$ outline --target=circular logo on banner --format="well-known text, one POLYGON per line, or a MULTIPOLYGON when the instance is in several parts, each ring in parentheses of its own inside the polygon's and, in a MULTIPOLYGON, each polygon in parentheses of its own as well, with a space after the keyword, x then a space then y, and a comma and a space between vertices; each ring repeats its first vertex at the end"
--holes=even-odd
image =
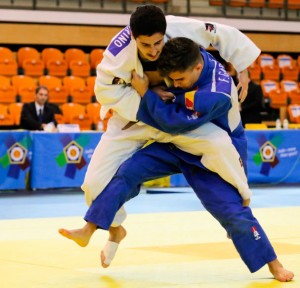
POLYGON ((27 149, 20 144, 19 143, 15 143, 9 150, 8 152, 10 164, 22 164, 25 162, 27 154, 27 149))
POLYGON ((81 161, 83 150, 83 148, 74 141, 72 141, 64 148, 64 152, 66 157, 67 163, 80 163, 81 161))
POLYGON ((261 145, 260 151, 261 157, 264 163, 265 162, 273 162, 276 156, 276 148, 273 144, 268 141, 262 146, 261 145))

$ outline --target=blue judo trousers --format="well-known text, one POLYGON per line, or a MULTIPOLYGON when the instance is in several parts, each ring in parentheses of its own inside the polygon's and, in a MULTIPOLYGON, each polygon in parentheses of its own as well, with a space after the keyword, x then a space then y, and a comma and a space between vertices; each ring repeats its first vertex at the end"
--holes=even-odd
POLYGON ((269 262, 277 258, 273 248, 263 229, 255 217, 254 217, 250 208, 242 206, 242 199, 236 188, 225 181, 218 175, 206 169, 200 162, 200 158, 177 149, 173 144, 154 143, 138 151, 133 156, 123 163, 112 180, 98 197, 97 197, 89 208, 84 218, 87 221, 95 224, 102 229, 108 230, 113 220, 116 213, 124 203, 139 194, 141 184, 146 181, 174 174, 183 173, 189 184, 193 189, 203 205, 212 216, 218 220, 231 238, 236 248, 242 259, 252 273, 258 270, 269 262))

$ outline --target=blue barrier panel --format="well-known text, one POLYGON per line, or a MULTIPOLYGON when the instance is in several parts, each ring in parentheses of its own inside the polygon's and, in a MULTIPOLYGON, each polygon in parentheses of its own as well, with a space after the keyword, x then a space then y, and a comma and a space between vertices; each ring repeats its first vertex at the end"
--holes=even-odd
POLYGON ((49 188, 80 187, 83 181, 86 170, 94 150, 100 139, 102 134, 98 132, 65 133, 31 132, 33 142, 32 151, 33 153, 31 169, 31 187, 42 189, 49 188))
POLYGON ((4 190, 25 189, 27 176, 29 172, 31 156, 31 141, 29 133, 26 131, 13 131, 15 132, 7 131, 1 131, 0 134, 0 190, 4 190))
POLYGON ((245 131, 248 139, 248 175, 249 183, 300 183, 300 130, 267 130, 259 131, 245 131))

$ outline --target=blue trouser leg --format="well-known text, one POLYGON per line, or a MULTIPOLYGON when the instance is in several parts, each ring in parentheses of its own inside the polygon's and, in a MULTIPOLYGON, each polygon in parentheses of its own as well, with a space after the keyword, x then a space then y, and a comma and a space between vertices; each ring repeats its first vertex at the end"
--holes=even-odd
POLYGON ((165 144, 154 143, 136 153, 129 159, 123 163, 113 179, 99 196, 94 201, 87 212, 85 220, 93 223, 104 229, 109 228, 117 211, 124 203, 138 194, 141 183, 153 179, 176 173, 182 172, 204 206, 219 222, 223 226, 230 236, 235 246, 241 257, 251 272, 255 272, 267 263, 277 258, 276 255, 267 237, 259 223, 253 216, 250 207, 242 207, 242 199, 236 189, 222 179, 216 174, 204 169, 201 165, 198 157, 188 154, 177 149, 171 145, 165 144))
POLYGON ((257 220, 253 215, 250 207, 243 207, 241 197, 236 189, 222 179, 216 174, 202 169, 195 168, 192 170, 187 165, 186 169, 182 167, 184 171, 183 172, 187 180, 192 187, 204 206, 219 222, 225 229, 230 236, 238 252, 250 271, 254 272, 258 270, 267 263, 273 260, 277 257, 272 246, 267 237, 263 229, 257 220))
POLYGON ((164 144, 154 143, 137 152, 130 158, 122 164, 116 174, 111 181, 92 203, 87 212, 84 219, 95 224, 100 228, 108 230, 113 220, 116 213, 123 204, 130 199, 138 195, 142 183, 150 180, 182 172, 178 169, 179 163, 179 159, 170 152, 170 146, 164 144))

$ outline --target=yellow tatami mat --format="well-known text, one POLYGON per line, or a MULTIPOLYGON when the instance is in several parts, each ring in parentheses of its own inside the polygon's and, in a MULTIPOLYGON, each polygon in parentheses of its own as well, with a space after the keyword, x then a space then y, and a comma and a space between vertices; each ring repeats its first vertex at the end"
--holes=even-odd
POLYGON ((128 288, 168 287, 234 288, 251 288, 270 287, 279 288, 283 287, 300 288, 300 208, 296 207, 281 208, 253 209, 254 213, 264 228, 273 244, 281 262, 296 275, 294 281, 287 283, 281 283, 272 279, 267 266, 252 275, 239 257, 223 229, 206 211, 198 212, 136 214, 129 215, 125 223, 128 234, 120 246, 112 265, 107 269, 101 268, 99 257, 101 249, 106 242, 107 232, 100 230, 96 232, 89 245, 83 249, 70 240, 64 238, 58 234, 57 229, 61 227, 72 228, 80 227, 85 222, 79 217, 8 220, 0 221, 0 288, 46 288, 50 287, 59 288, 128 288))

